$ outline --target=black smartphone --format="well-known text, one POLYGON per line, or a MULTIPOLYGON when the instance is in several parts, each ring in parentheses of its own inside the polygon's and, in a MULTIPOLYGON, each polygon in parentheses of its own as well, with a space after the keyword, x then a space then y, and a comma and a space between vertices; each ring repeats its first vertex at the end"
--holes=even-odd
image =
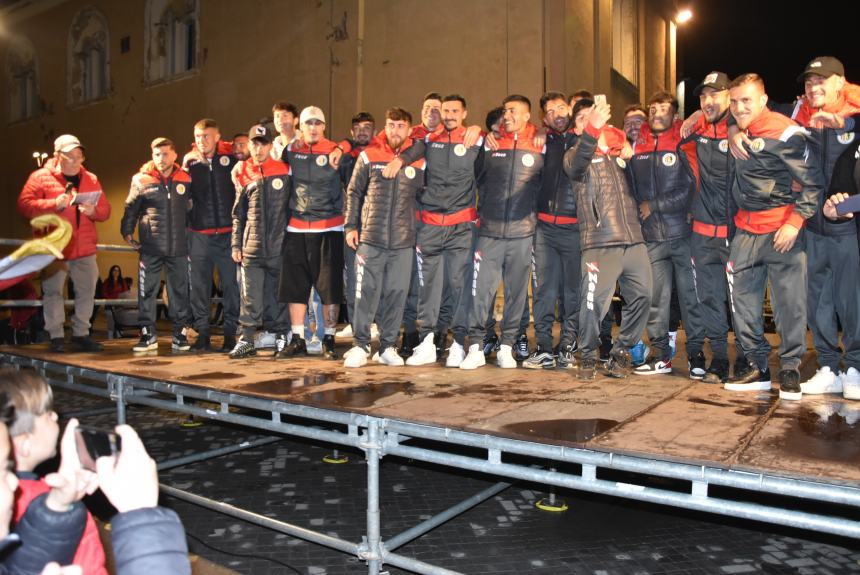
POLYGON ((860 211, 860 195, 853 195, 836 205, 836 212, 838 216, 843 216, 849 213, 860 211))
POLYGON ((113 432, 94 428, 80 426, 76 428, 76 443, 78 456, 82 467, 88 470, 95 471, 95 462, 99 457, 117 455, 121 450, 121 438, 113 432))

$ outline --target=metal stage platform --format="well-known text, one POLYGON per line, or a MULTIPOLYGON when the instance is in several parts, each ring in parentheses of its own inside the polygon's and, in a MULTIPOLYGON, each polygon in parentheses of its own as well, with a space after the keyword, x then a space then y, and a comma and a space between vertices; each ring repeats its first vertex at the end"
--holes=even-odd
MULTIPOLYGON (((674 375, 577 381, 572 372, 499 369, 491 364, 474 372, 438 367, 410 368, 370 367, 347 371, 337 362, 311 358, 284 362, 265 357, 234 361, 221 354, 170 354, 168 341, 161 341, 162 351, 132 355, 129 340, 108 342, 101 354, 50 354, 44 346, 0 347, 0 362, 39 369, 55 387, 103 396, 116 402, 118 421, 124 421, 126 405, 149 406, 361 450, 367 459, 367 525, 363 541, 346 541, 163 485, 163 493, 356 556, 367 562, 369 574, 377 574, 385 564, 420 573, 456 573, 394 552, 397 548, 521 480, 743 518, 860 539, 860 404, 834 396, 805 397, 801 402, 780 402, 775 393, 735 393, 687 379, 685 371, 674 375), (380 536, 379 489, 380 461, 386 454, 498 476, 500 483, 384 542, 380 536)), ((163 469, 245 449, 260 443, 246 443, 159 464, 163 469)))

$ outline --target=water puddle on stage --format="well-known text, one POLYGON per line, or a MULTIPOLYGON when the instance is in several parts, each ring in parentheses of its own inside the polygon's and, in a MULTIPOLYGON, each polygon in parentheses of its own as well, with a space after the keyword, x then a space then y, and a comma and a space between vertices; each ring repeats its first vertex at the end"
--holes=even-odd
POLYGON ((500 430, 514 435, 536 439, 582 443, 586 442, 601 434, 606 432, 618 425, 619 421, 604 419, 559 419, 555 420, 548 420, 524 422, 504 425, 500 430))
POLYGON ((686 401, 696 404, 733 409, 736 415, 749 416, 762 416, 767 414, 771 409, 777 400, 777 396, 771 396, 759 401, 753 401, 733 399, 727 402, 718 401, 696 397, 688 397, 686 401))
POLYGON ((244 374, 228 372, 205 372, 196 374, 176 377, 177 380, 182 381, 216 381, 238 379, 246 376, 242 375, 244 374))
POLYGON ((173 363, 170 361, 154 359, 141 359, 128 362, 130 365, 151 366, 161 366, 170 365, 173 363))
POLYGON ((784 450, 806 457, 853 464, 860 462, 860 405, 851 405, 851 402, 833 401, 812 407, 802 406, 795 412, 785 414, 785 419, 788 423, 782 437, 778 440, 784 450))
POLYGON ((391 396, 400 393, 410 396, 414 393, 415 385, 410 382, 383 382, 381 383, 367 383, 356 386, 323 391, 308 394, 302 397, 311 403, 322 406, 330 406, 346 408, 365 408, 373 406, 377 401, 391 396))
POLYGON ((319 386, 331 383, 337 383, 346 381, 341 373, 330 371, 332 372, 310 372, 297 376, 251 383, 239 387, 235 389, 244 393, 250 393, 274 397, 283 396, 303 391, 308 387, 319 386))

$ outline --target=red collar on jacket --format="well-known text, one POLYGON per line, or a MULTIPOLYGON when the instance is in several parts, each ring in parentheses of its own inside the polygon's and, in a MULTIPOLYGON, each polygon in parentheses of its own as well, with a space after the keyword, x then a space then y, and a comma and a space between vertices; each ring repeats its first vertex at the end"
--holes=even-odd
MULTIPOLYGON (((164 179, 160 171, 156 167, 153 161, 149 161, 141 166, 139 173, 149 176, 159 181, 164 179)), ((185 172, 181 168, 178 164, 174 163, 173 167, 173 171, 168 178, 178 182, 190 182, 190 176, 185 172)))
POLYGON ((833 105, 824 106, 821 110, 811 107, 805 96, 801 100, 801 104, 794 118, 794 120, 804 127, 810 127, 811 123, 811 117, 819 111, 824 111, 830 113, 835 113, 843 117, 851 116, 860 112, 860 86, 846 82, 842 90, 839 92, 837 100, 833 105))
MULTIPOLYGON (((423 124, 412 127, 410 131, 409 137, 413 139, 424 139, 427 135, 431 133, 423 124)), ((440 127, 444 128, 444 124, 440 122, 440 127)), ((437 126, 437 130, 439 129, 437 126)))
POLYGON ((604 138, 605 148, 601 148, 599 144, 595 151, 596 154, 608 156, 619 156, 627 142, 626 133, 619 129, 607 124, 598 130, 589 122, 587 122, 584 131, 596 139, 603 135, 604 138))
POLYGON ((682 124, 682 120, 675 120, 672 125, 666 130, 658 134, 654 134, 647 122, 642 124, 639 136, 636 142, 635 149, 635 153, 646 153, 654 151, 664 151, 675 152, 681 140, 680 129, 682 124))
POLYGON ((242 186, 247 185, 253 181, 260 179, 260 170, 262 170, 262 174, 264 178, 289 175, 290 171, 289 165, 285 162, 273 159, 270 157, 262 164, 258 165, 251 159, 246 160, 241 163, 237 177, 238 184, 242 186))
POLYGON ((306 144, 303 139, 298 139, 289 145, 289 151, 294 153, 313 154, 328 154, 339 146, 334 142, 325 138, 321 138, 318 142, 310 146, 306 144))
POLYGON ((693 128, 693 132, 708 137, 719 139, 726 139, 728 136, 728 118, 731 112, 727 109, 722 118, 714 124, 709 123, 705 118, 704 113, 700 115, 699 119, 693 128))
POLYGON ((748 134, 752 137, 760 137, 778 140, 782 138, 788 128, 794 127, 798 127, 798 124, 789 118, 783 115, 765 108, 759 116, 751 122, 747 129, 748 134))
MULTIPOLYGON (((232 142, 226 142, 220 139, 216 144, 215 152, 214 155, 232 155, 233 151, 233 147, 232 142)), ((196 144, 192 144, 192 150, 196 150, 199 151, 199 149, 196 144)))
POLYGON ((390 147, 383 131, 375 137, 365 149, 363 153, 369 162, 388 162, 397 156, 413 144, 413 138, 407 137, 401 145, 397 153, 390 147))
POLYGON ((537 129, 533 124, 527 123, 523 130, 516 134, 507 133, 502 125, 499 130, 500 137, 496 139, 498 144, 498 149, 513 149, 515 141, 518 149, 526 150, 536 153, 542 153, 544 149, 534 146, 534 139, 537 129))
POLYGON ((451 143, 463 143, 466 131, 466 127, 462 126, 449 132, 444 126, 444 124, 440 124, 439 128, 429 135, 427 139, 432 142, 441 142, 445 143, 449 142, 449 136, 451 143))

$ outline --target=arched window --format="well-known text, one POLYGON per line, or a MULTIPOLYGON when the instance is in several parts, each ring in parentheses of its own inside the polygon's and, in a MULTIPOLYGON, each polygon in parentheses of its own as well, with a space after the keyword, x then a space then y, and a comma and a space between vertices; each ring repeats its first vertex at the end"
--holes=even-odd
POLYGON ((35 50, 31 42, 26 38, 19 36, 9 40, 5 68, 7 83, 9 108, 8 113, 9 122, 21 121, 37 117, 41 112, 39 93, 38 71, 35 50))
POLYGON ((182 75, 197 69, 198 24, 198 0, 147 0, 145 19, 146 24, 145 77, 148 82, 158 82, 182 75))
POLYGON ((106 97, 109 90, 109 35, 107 21, 101 12, 93 8, 85 8, 79 12, 73 20, 69 33, 68 44, 68 100, 70 104, 80 104, 98 100, 106 97))
POLYGON ((638 0, 612 0, 612 66, 617 72, 634 85, 638 85, 638 0))

